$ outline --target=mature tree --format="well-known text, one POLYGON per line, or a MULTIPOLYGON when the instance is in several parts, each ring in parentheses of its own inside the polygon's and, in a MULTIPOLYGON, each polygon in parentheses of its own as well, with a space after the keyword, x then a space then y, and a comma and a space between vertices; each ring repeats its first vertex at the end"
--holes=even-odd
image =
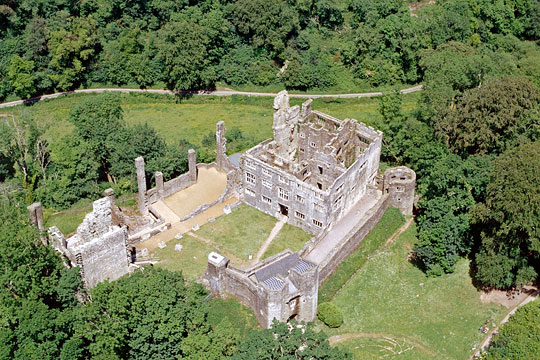
POLYGON ((98 184, 100 164, 96 160, 94 156, 91 156, 92 150, 89 144, 80 137, 72 135, 68 135, 58 142, 53 143, 51 147, 51 164, 47 172, 48 174, 47 178, 36 191, 37 198, 46 206, 52 208, 66 208, 73 204, 81 199, 90 198, 94 198, 101 193, 98 184))
POLYGON ((164 80, 168 88, 179 91, 190 90, 204 89, 212 87, 215 81, 215 72, 207 57, 208 52, 206 46, 208 39, 200 25, 187 20, 177 22, 172 22, 167 24, 161 28, 157 35, 156 44, 158 51, 158 58, 163 62, 165 69, 164 80))
POLYGON ((510 318, 508 322, 501 325, 499 331, 493 338, 486 355, 482 357, 482 360, 513 360, 532 359, 537 358, 540 351, 540 325, 540 301, 537 300, 520 307, 510 318))
POLYGON ((474 179, 475 175, 481 178, 482 171, 473 168, 487 164, 482 162, 464 161, 456 155, 448 155, 435 162, 430 173, 424 180, 419 189, 425 195, 420 200, 418 205, 419 241, 415 247, 416 255, 429 275, 440 275, 444 272, 448 273, 453 271, 455 263, 459 260, 460 256, 468 254, 472 245, 472 238, 470 234, 470 218, 469 211, 475 204, 472 188, 473 183, 481 183, 482 179, 474 179))
POLYGON ((238 33, 246 38, 254 47, 267 49, 271 57, 275 59, 284 60, 284 53, 287 41, 297 32, 299 24, 298 15, 289 2, 282 0, 278 0, 269 2, 264 0, 237 0, 227 6, 227 17, 236 27, 238 33))
POLYGON ((111 155, 115 150, 115 142, 110 139, 121 132, 125 131, 122 108, 121 108, 118 96, 111 94, 104 94, 96 96, 88 97, 80 102, 74 107, 69 116, 69 120, 75 125, 77 134, 90 145, 91 155, 95 157, 110 182, 114 182, 110 172, 111 164, 110 159, 111 155))
POLYGON ((75 18, 68 28, 50 32, 50 39, 48 44, 50 51, 51 59, 50 66, 53 72, 50 76, 58 89, 63 91, 72 89, 80 84, 83 80, 85 72, 96 51, 98 40, 95 21, 90 18, 75 18))
POLYGON ((540 166, 540 142, 523 143, 515 148, 506 151, 496 160, 490 183, 487 187, 485 201, 477 206, 473 214, 474 222, 478 228, 481 241, 480 250, 476 257, 476 278, 483 284, 500 288, 507 288, 513 285, 523 284, 538 279, 540 256, 540 233, 538 226, 540 219, 540 166))
POLYGON ((29 224, 27 209, 15 206, 10 201, 0 200, 0 261, 3 265, 0 274, 0 354, 1 358, 20 359, 58 359, 62 352, 63 345, 71 333, 71 309, 76 305, 75 294, 81 286, 78 268, 68 270, 54 249, 43 245, 38 230, 29 224))
POLYGON ((76 322, 74 338, 80 339, 87 349, 84 357, 115 359, 166 359, 177 358, 218 359, 230 353, 231 346, 237 342, 238 332, 225 323, 220 324, 213 330, 207 322, 207 305, 204 300, 208 293, 198 284, 186 286, 181 274, 153 268, 146 268, 116 282, 100 284, 91 291, 92 300, 83 308, 80 321, 76 322))
POLYGON ((11 64, 9 68, 8 75, 10 79, 12 88, 13 88, 16 94, 22 98, 30 98, 36 92, 36 88, 35 79, 33 74, 34 70, 34 62, 30 60, 26 60, 18 56, 14 56, 11 61, 11 64))
POLYGON ((499 153, 512 146, 520 135, 525 135, 529 132, 537 133, 540 126, 539 120, 526 116, 528 111, 536 107, 540 99, 540 94, 538 90, 531 82, 524 78, 508 77, 502 77, 486 81, 481 87, 468 90, 457 100, 457 105, 442 119, 434 123, 435 132, 446 144, 452 151, 463 156, 475 154, 499 153))
POLYGON ((484 80, 486 76, 495 72, 495 65, 491 58, 483 54, 478 50, 470 46, 457 42, 452 41, 442 45, 435 50, 427 50, 423 53, 420 65, 424 72, 424 90, 422 94, 422 110, 426 119, 439 118, 444 116, 455 104, 457 97, 467 90, 479 86, 484 80))
POLYGON ((340 359, 352 359, 351 354, 344 351, 339 348, 331 347, 327 340, 327 336, 322 332, 314 332, 312 324, 303 325, 299 326, 294 319, 290 324, 274 322, 271 329, 260 330, 249 333, 245 340, 239 345, 237 354, 233 356, 233 359, 243 360, 262 359, 268 360, 277 359, 318 359, 323 360, 340 359))

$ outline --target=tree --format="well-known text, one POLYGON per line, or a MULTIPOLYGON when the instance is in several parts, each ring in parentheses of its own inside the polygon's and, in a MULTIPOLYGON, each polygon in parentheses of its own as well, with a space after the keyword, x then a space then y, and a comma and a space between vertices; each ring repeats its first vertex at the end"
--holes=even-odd
POLYGON ((482 284, 499 288, 506 288, 516 285, 524 284, 537 279, 539 270, 540 250, 540 233, 537 225, 540 220, 540 167, 540 141, 522 144, 506 151, 496 159, 490 183, 487 187, 485 201, 477 205, 473 213, 473 220, 477 228, 477 232, 480 239, 480 249, 475 258, 476 266, 475 276, 482 284))
POLYGON ((207 47, 208 39, 201 26, 188 20, 177 22, 172 22, 168 23, 159 30, 156 42, 156 46, 158 50, 158 58, 163 62, 165 70, 164 80, 168 88, 180 91, 203 89, 211 88, 215 81, 215 71, 212 65, 207 58, 207 47))
POLYGON ((493 338, 486 355, 482 356, 482 360, 511 360, 532 359, 537 358, 540 351, 540 343, 538 340, 540 337, 540 328, 538 325, 540 322, 540 302, 536 300, 521 307, 510 317, 508 322, 501 325, 499 331, 493 338))
POLYGON ((246 338, 238 347, 238 351, 233 357, 233 359, 242 360, 263 359, 267 360, 276 359, 322 359, 328 360, 335 359, 352 359, 351 354, 330 346, 327 340, 327 336, 322 332, 315 332, 313 329, 313 324, 306 324, 299 325, 296 321, 292 320, 290 324, 274 321, 271 329, 267 329, 254 331, 248 334, 246 338))
POLYGON ((479 87, 465 91, 461 97, 457 99, 457 105, 444 118, 434 123, 435 132, 453 152, 465 156, 476 154, 499 153, 515 144, 519 136, 534 128, 538 128, 540 123, 526 122, 534 119, 526 116, 527 112, 538 105, 540 98, 540 94, 538 90, 531 82, 524 78, 508 77, 502 77, 488 80, 479 87))
POLYGON ((110 159, 111 155, 115 150, 115 142, 110 140, 114 136, 118 136, 119 132, 125 131, 123 117, 123 113, 118 96, 111 94, 102 94, 97 96, 89 97, 81 101, 74 107, 69 116, 69 120, 75 125, 78 136, 88 143, 90 149, 90 153, 100 165, 109 182, 113 182, 114 180, 110 173, 111 165, 110 159))
POLYGON ((63 91, 72 89, 80 84, 83 80, 85 72, 95 54, 98 41, 95 19, 90 18, 74 18, 68 29, 62 29, 50 32, 49 46, 51 58, 50 65, 53 72, 50 76, 57 88, 63 91))
POLYGON ((471 217, 469 213, 475 203, 475 199, 483 199, 486 182, 486 173, 490 168, 489 159, 472 157, 464 161, 458 155, 448 155, 433 163, 431 171, 419 186, 419 191, 425 195, 419 200, 418 207, 419 240, 415 247, 415 254, 428 275, 438 275, 453 272, 454 266, 461 256, 468 254, 472 247, 472 237, 470 229, 471 217))
POLYGON ((9 68, 8 75, 10 79, 11 86, 12 86, 16 94, 22 98, 28 99, 36 92, 36 88, 35 79, 33 75, 34 69, 34 61, 26 60, 16 55, 17 56, 12 57, 11 64, 9 68))
POLYGON ((72 311, 77 304, 74 294, 82 288, 78 268, 70 269, 65 268, 58 254, 52 247, 43 245, 38 230, 29 224, 27 209, 13 205, 12 200, 0 200, 0 261, 3 265, 0 274, 0 357, 14 359, 57 359, 67 338, 71 335, 72 311))
POLYGON ((238 33, 243 36, 256 48, 265 48, 269 53, 272 58, 283 61, 287 41, 297 32, 299 24, 298 15, 292 6, 287 1, 281 0, 273 1, 269 2, 264 0, 237 0, 233 3, 229 4, 226 10, 226 16, 235 26, 238 33))

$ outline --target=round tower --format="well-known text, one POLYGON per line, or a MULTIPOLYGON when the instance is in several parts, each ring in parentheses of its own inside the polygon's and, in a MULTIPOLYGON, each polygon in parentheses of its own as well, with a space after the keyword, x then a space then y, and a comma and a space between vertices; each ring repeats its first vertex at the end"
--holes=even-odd
POLYGON ((399 166, 399 167, 387 169, 384 174, 384 193, 389 195, 389 202, 390 206, 398 208, 405 215, 412 215, 415 192, 416 175, 413 170, 404 166, 399 166))

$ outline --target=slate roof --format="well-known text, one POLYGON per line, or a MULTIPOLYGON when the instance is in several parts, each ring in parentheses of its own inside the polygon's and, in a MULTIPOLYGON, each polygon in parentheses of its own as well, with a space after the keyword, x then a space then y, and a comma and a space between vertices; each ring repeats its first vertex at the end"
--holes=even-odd
POLYGON ((264 282, 268 279, 277 275, 280 275, 286 278, 289 274, 289 270, 294 268, 301 274, 305 273, 309 269, 313 268, 313 265, 303 260, 302 261, 296 252, 292 254, 288 255, 283 258, 264 267, 255 272, 255 276, 259 282, 264 282))

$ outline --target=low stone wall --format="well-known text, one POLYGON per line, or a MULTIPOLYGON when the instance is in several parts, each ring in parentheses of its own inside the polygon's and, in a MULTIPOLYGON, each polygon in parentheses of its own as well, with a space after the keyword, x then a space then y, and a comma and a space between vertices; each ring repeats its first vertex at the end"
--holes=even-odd
POLYGON ((160 200, 186 188, 197 183, 192 178, 189 172, 181 175, 168 181, 164 182, 162 192, 155 187, 147 191, 148 203, 152 204, 160 200))
MULTIPOLYGON (((235 189, 238 170, 236 168, 227 173, 227 181, 226 186, 223 192, 217 200, 213 202, 203 204, 198 207, 189 214, 182 218, 180 221, 186 221, 201 213, 205 211, 209 208, 215 205, 219 204, 223 202, 232 196, 236 195, 235 189)), ((215 162, 210 164, 199 164, 203 167, 208 168, 215 167, 215 162)))
POLYGON ((319 265, 319 285, 321 285, 336 269, 344 259, 358 248, 361 242, 370 231, 374 228, 381 218, 388 207, 389 203, 387 195, 383 195, 375 205, 367 212, 363 218, 354 228, 347 237, 342 240, 339 245, 331 250, 323 261, 319 265))

